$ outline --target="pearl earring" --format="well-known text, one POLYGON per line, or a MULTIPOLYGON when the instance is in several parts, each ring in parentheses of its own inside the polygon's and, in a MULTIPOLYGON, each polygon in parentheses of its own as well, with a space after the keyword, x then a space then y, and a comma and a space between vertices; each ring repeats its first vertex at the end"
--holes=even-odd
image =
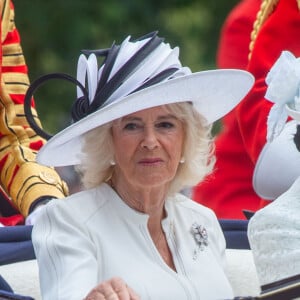
POLYGON ((179 162, 182 164, 185 163, 185 159, 186 158, 182 157, 179 162))
POLYGON ((116 164, 114 160, 112 158, 110 161, 110 165, 113 166, 116 164))

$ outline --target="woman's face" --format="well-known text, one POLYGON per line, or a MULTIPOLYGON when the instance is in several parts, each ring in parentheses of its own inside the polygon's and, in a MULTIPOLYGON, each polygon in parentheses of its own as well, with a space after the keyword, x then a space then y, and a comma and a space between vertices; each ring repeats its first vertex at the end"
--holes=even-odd
POLYGON ((130 114, 113 122, 112 132, 115 154, 115 161, 116 163, 114 176, 116 177, 117 181, 122 180, 135 187, 155 187, 169 183, 175 176, 182 153, 184 137, 184 132, 183 123, 167 110, 166 106, 159 106, 130 114))

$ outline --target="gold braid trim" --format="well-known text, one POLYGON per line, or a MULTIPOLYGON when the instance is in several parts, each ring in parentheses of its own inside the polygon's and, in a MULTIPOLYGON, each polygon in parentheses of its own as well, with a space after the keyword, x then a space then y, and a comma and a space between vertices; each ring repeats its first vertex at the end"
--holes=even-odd
POLYGON ((61 198, 65 197, 68 193, 68 189, 66 184, 62 181, 60 177, 54 169, 44 166, 39 165, 35 162, 27 162, 22 164, 16 175, 14 176, 10 190, 10 194, 13 199, 15 199, 15 204, 24 215, 28 215, 29 210, 32 203, 32 199, 37 199, 42 196, 48 196, 49 199, 54 198, 61 198))
MULTIPOLYGON (((2 14, 2 27, 3 31, 1 36, 2 42, 3 66, 12 67, 13 72, 3 72, 0 77, 0 134, 1 138, 0 147, 0 161, 1 165, 0 174, 0 181, 1 187, 7 194, 15 207, 26 217, 32 204, 41 197, 56 198, 63 198, 69 193, 66 184, 61 179, 58 173, 52 168, 40 165, 36 163, 36 148, 45 142, 41 137, 37 136, 28 123, 24 115, 24 109, 22 101, 23 96, 26 92, 29 85, 29 79, 27 73, 20 73, 14 67, 20 66, 26 67, 21 45, 17 40, 11 43, 5 43, 8 35, 12 36, 14 30, 16 30, 14 20, 14 10, 9 6, 10 2, 5 0, 0 0, 0 11, 2 14)), ((32 108, 37 123, 41 126, 36 112, 34 108, 32 108)))
POLYGON ((297 0, 298 8, 300 11, 300 0, 297 0))
MULTIPOLYGON (((257 37, 259 31, 266 20, 273 11, 276 6, 277 5, 279 0, 263 0, 261 4, 260 9, 257 14, 257 16, 253 26, 253 29, 251 33, 251 39, 249 47, 249 54, 248 59, 250 60, 255 41, 257 37)), ((297 0, 299 4, 300 0, 297 0)))
POLYGON ((28 78, 25 74, 19 73, 3 73, 3 75, 2 77, 6 88, 6 92, 9 94, 25 94, 29 86, 29 82, 28 78))
POLYGON ((12 66, 20 66, 25 65, 25 61, 22 50, 20 44, 11 44, 7 45, 3 45, 2 47, 3 53, 2 62, 2 66, 7 66, 5 67, 12 66))
POLYGON ((4 41, 7 35, 7 33, 9 30, 10 24, 9 19, 10 15, 9 2, 8 0, 0 0, 0 11, 2 18, 1 31, 2 29, 1 38, 1 43, 4 41), (5 20, 7 21, 4 21, 5 20))

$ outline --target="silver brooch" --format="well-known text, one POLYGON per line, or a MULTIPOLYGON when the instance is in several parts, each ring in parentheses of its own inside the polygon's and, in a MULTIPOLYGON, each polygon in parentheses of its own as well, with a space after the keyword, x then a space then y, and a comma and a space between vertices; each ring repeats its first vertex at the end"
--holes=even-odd
POLYGON ((206 246, 207 248, 208 244, 208 236, 206 228, 201 225, 198 225, 196 222, 192 224, 191 231, 192 234, 196 243, 197 247, 194 251, 193 255, 193 259, 196 260, 198 256, 199 251, 203 251, 206 246))

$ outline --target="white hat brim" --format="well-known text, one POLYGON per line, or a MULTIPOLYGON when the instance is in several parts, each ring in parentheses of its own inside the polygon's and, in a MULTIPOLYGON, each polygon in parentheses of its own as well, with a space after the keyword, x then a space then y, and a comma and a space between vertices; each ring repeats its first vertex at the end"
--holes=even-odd
POLYGON ((253 181, 253 186, 256 193, 261 197, 268 200, 273 200, 289 189, 293 183, 300 175, 300 153, 297 149, 293 140, 296 132, 297 122, 295 121, 290 121, 285 126, 285 127, 278 137, 277 137, 271 142, 266 144, 260 154, 254 170, 253 181))
POLYGON ((187 101, 192 102, 197 111, 206 118, 208 123, 212 123, 226 114, 234 108, 245 96, 253 86, 254 78, 248 71, 230 69, 226 70, 215 70, 199 72, 169 80, 149 87, 120 99, 100 109, 66 128, 51 138, 40 150, 37 155, 37 161, 42 164, 50 166, 59 166, 76 165, 81 162, 78 156, 81 152, 81 136, 90 130, 131 113, 156 106, 179 102, 183 102, 187 101))

